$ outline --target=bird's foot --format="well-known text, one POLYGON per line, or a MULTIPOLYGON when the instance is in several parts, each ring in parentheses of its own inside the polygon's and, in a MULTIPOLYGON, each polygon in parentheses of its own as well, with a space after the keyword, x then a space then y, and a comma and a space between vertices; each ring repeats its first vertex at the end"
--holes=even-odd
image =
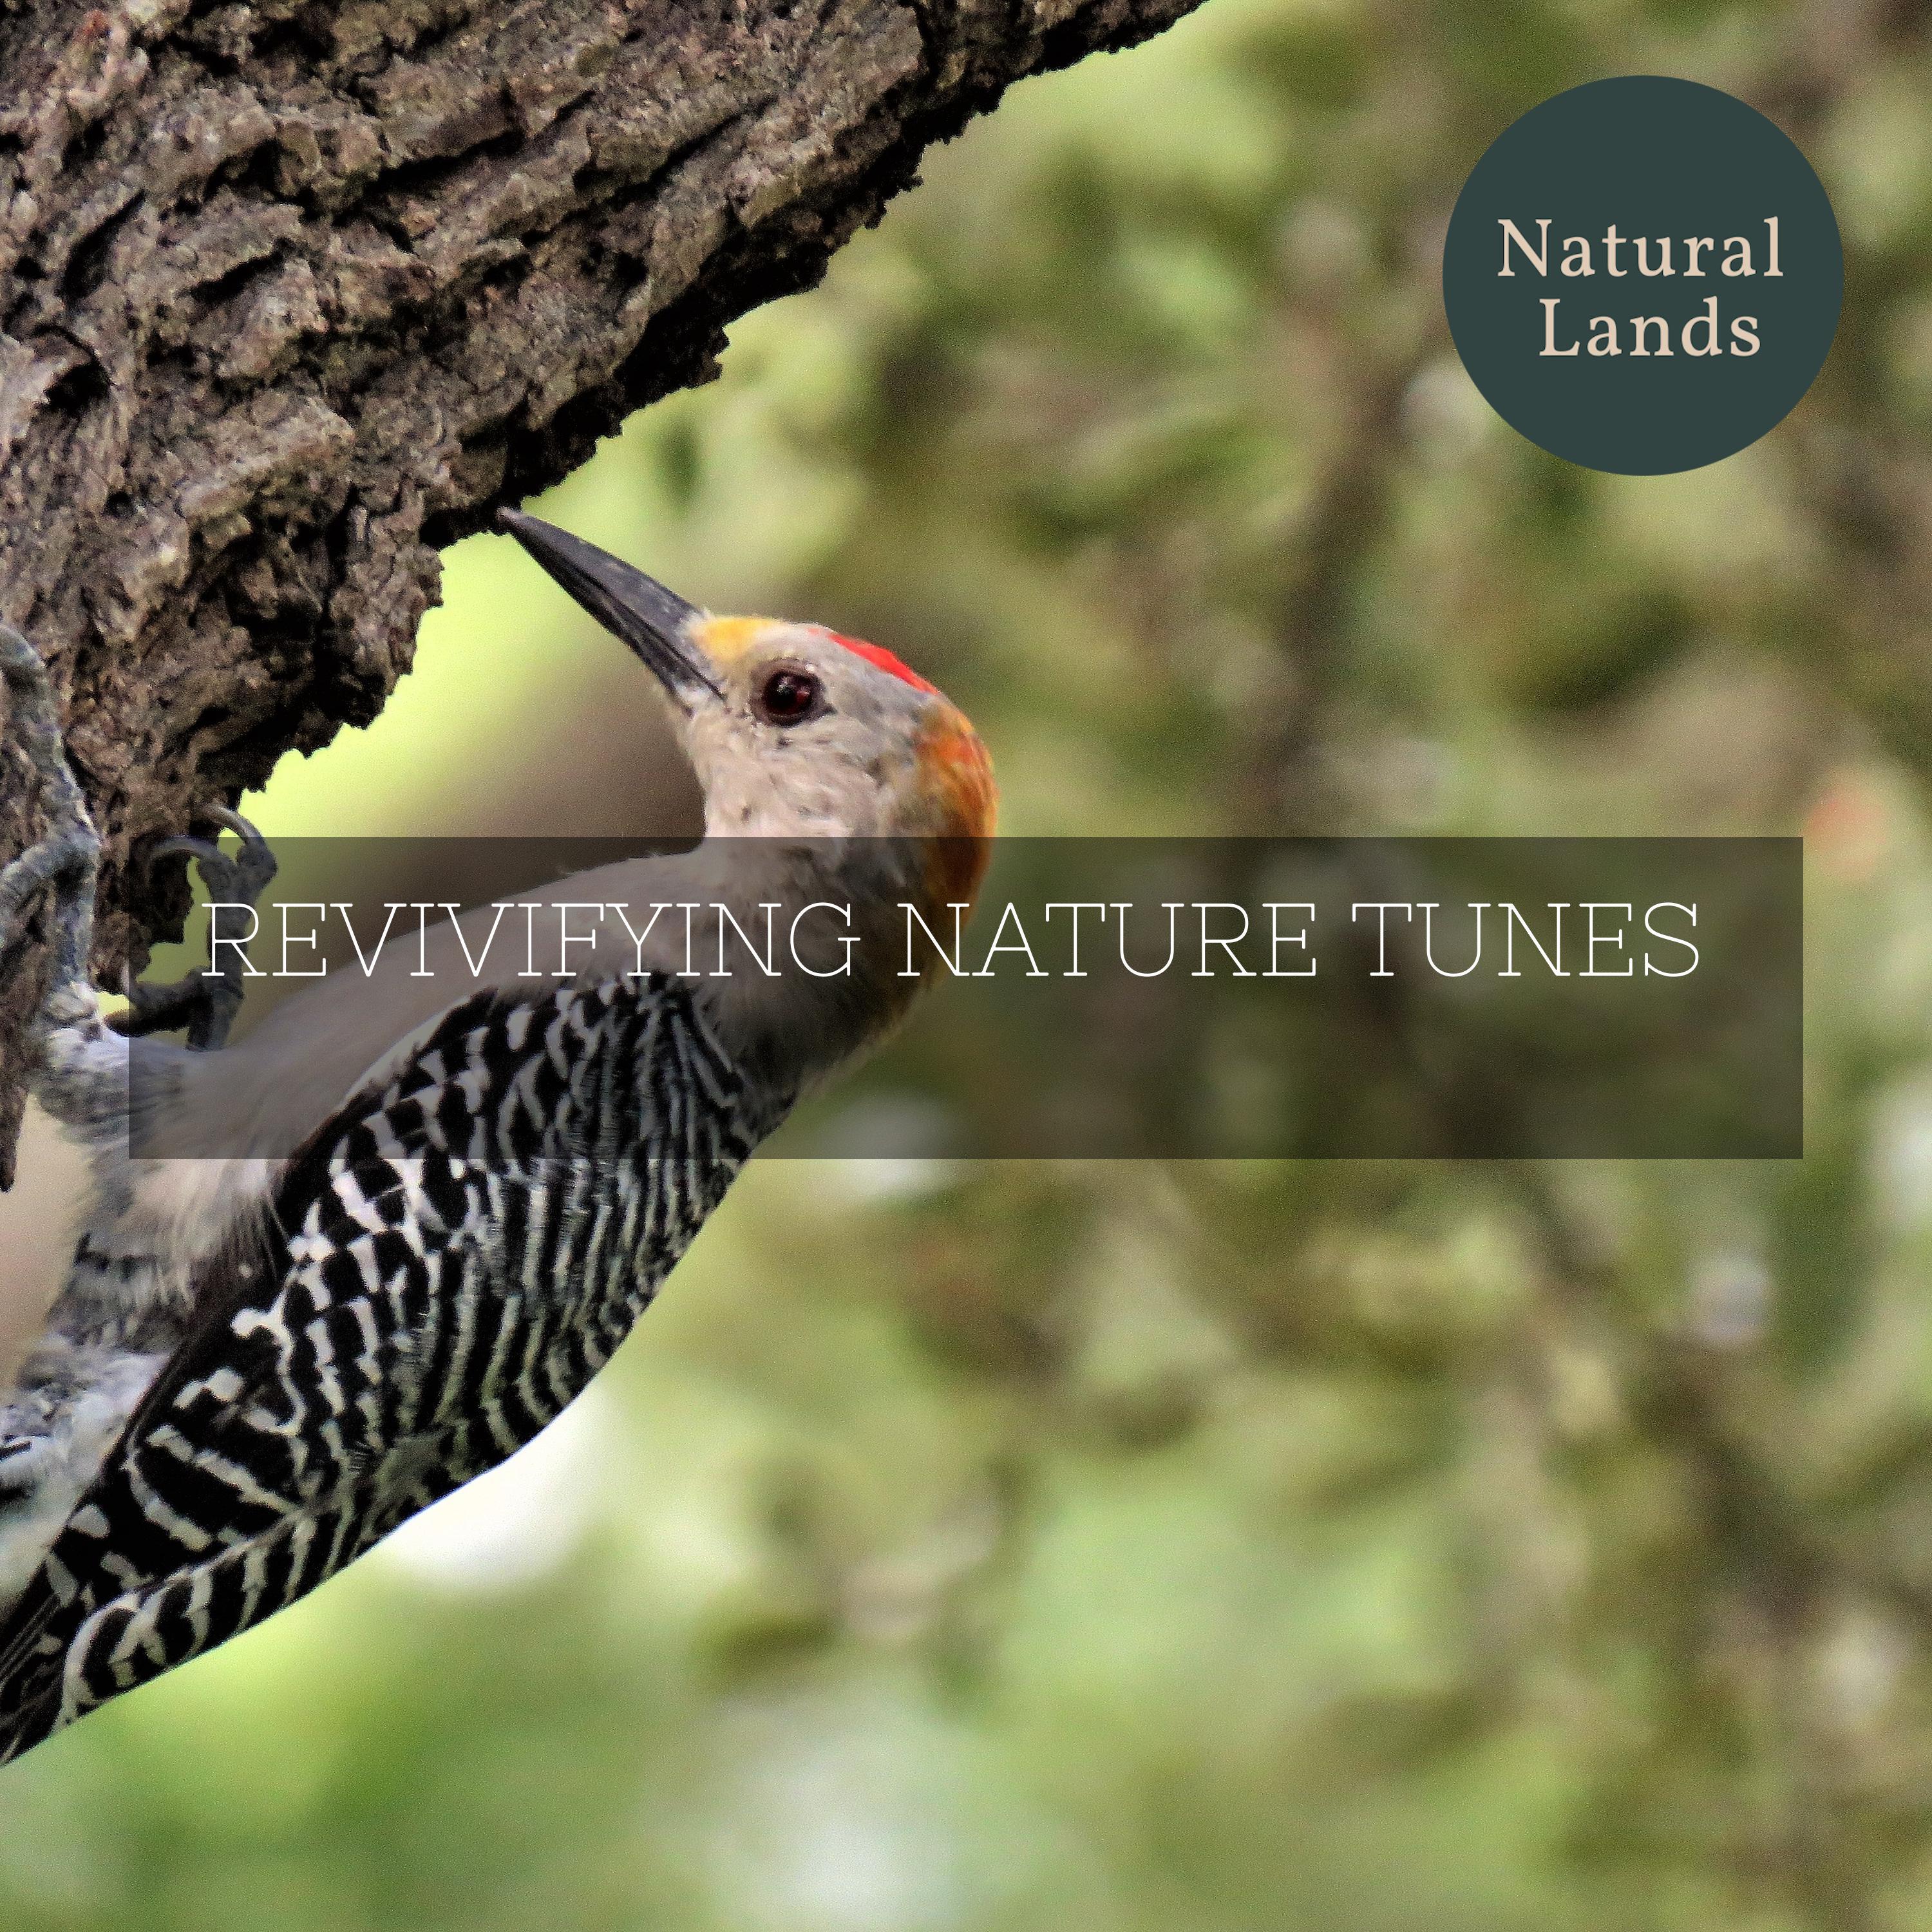
POLYGON ((52 1442, 48 1435, 9 1433, 0 1437, 0 1510, 33 1493, 43 1480, 51 1454, 52 1442))
MULTIPOLYGON (((245 942, 224 936, 216 947, 214 926, 211 923, 210 965, 173 982, 150 984, 124 976, 123 987, 129 1006, 117 1024, 119 1030, 136 1036, 186 1028, 190 1046, 210 1051, 224 1045, 244 992, 245 942), (230 956, 226 964, 215 956, 224 951, 230 956)), ((233 811, 219 806, 208 808, 207 817, 218 826, 236 834, 240 844, 232 854, 224 850, 217 841, 182 836, 167 838, 152 850, 148 862, 177 854, 193 858, 212 904, 254 909, 261 894, 277 874, 278 866, 268 842, 255 826, 233 811)))
POLYGON ((0 622, 0 676, 10 697, 10 734, 38 781, 46 826, 41 838, 0 869, 0 955, 15 944, 31 905, 50 886, 54 890, 51 938, 53 960, 50 1000, 69 988, 87 986, 100 843, 67 755, 57 698, 44 662, 28 640, 12 626, 0 622))

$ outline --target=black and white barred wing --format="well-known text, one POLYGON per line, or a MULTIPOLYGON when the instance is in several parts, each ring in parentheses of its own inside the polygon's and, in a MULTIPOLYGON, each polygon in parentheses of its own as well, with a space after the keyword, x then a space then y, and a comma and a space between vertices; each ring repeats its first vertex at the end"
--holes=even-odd
POLYGON ((776 1114, 753 1120, 742 1112, 742 1087, 680 987, 656 981, 568 988, 526 1001, 486 994, 460 1003, 412 1042, 292 1165, 276 1196, 277 1228, 262 1251, 227 1262, 232 1279, 206 1286, 219 1310, 166 1365, 0 1632, 0 1760, 11 1756, 98 1704, 212 1647, 305 1594, 410 1514, 508 1455, 562 1408, 613 1350, 776 1114))
MULTIPOLYGON (((368 1300, 328 1283, 326 1265, 287 1264, 280 1291, 266 1303, 250 1298, 182 1354, 136 1414, 16 1607, 0 1657, 0 1754, 12 1756, 96 1705, 202 1652, 298 1598, 348 1560, 365 1507, 354 1472, 374 1460, 380 1439, 370 1414, 404 1397, 408 1362, 393 1346, 385 1352, 368 1300)), ((308 1224, 322 1239, 353 1238, 354 1230, 334 1218, 308 1224)), ((374 1200, 378 1175, 364 1171, 352 1178, 374 1200)))

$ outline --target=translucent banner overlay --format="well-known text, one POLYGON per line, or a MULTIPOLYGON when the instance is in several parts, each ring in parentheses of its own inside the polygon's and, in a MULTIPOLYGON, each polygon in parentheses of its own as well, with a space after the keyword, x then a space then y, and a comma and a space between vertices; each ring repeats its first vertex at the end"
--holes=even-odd
MULTIPOLYGON (((248 938, 247 994, 220 1080, 198 1059, 184 1112, 179 1042, 158 1036, 130 1043, 130 1150, 138 1158, 286 1157, 412 1027, 490 982, 505 999, 538 999, 570 979, 658 970, 719 1018, 721 1044, 732 1047, 730 983, 754 985, 763 1023, 812 1028, 836 995, 860 1012, 909 1000, 910 1014, 877 1052, 809 1093, 765 1148, 767 1156, 878 1158, 1795 1158, 1802 1153, 1802 848, 1797 840, 1006 840, 984 853, 714 841, 703 857, 608 841, 297 841, 278 846, 281 872, 256 908, 212 908, 218 938, 248 938), (982 855, 991 860, 970 918, 949 910, 982 855)), ((199 970, 200 940, 157 970, 199 970)))

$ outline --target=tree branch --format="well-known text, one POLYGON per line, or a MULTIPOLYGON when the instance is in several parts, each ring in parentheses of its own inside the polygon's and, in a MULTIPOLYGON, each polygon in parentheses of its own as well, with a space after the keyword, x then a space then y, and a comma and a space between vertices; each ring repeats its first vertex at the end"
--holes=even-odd
MULTIPOLYGON (((1198 0, 122 0, 113 8, 30 0, 0 19, 0 614, 29 632, 69 691, 70 746, 106 842, 96 969, 140 960, 186 908, 178 879, 153 894, 130 858, 141 842, 263 781, 278 757, 373 717, 410 662, 418 621, 438 591, 437 549, 579 464, 631 409, 712 376, 729 320, 818 279, 830 253, 911 181, 920 154, 1024 76, 1150 35, 1198 0)), ((38 965, 16 961, 0 994, 0 1185, 10 1178, 23 1026, 38 996, 38 965)), ((12 763, 0 812, 0 854, 18 849, 31 827, 22 769, 12 763)))

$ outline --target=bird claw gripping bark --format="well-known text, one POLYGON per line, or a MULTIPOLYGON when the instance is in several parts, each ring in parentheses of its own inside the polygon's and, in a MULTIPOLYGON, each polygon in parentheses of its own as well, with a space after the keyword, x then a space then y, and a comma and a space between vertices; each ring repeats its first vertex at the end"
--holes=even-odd
MULTIPOLYGON (((8 734, 38 783, 46 823, 41 838, 0 869, 0 960, 16 948, 35 901, 52 890, 49 934, 53 964, 35 1025, 35 1092, 68 1119, 100 1132, 124 1112, 125 1085, 98 1015, 98 999, 88 974, 100 842, 66 754, 56 693, 44 659, 16 628, 0 622, 0 676, 9 696, 8 734)), ((63 1441, 57 1423, 74 1396, 83 1354, 58 1333, 58 1304, 46 1339, 22 1366, 17 1384, 0 1408, 0 1603, 16 1592, 31 1572, 35 1554, 58 1527, 76 1484, 50 1480, 71 1451, 72 1432, 63 1441)))
MULTIPOLYGON (((167 1352, 176 1342, 189 1305, 181 1270, 129 1207, 126 1166, 130 1090, 127 1046, 104 1020, 88 969, 100 844, 67 756, 53 684, 41 657, 16 630, 0 624, 0 670, 10 696, 9 734, 38 781, 46 824, 42 838, 0 871, 0 957, 17 940, 35 899, 50 890, 52 971, 36 1019, 32 1090, 44 1108, 92 1144, 98 1169, 112 1175, 83 1232, 43 1334, 0 1404, 0 1606, 25 1585, 167 1352)), ((130 1014, 118 1030, 142 1033, 187 1026, 191 1046, 222 1045, 242 994, 240 968, 219 974, 192 974, 174 987, 128 985, 130 1014)), ((232 857, 209 841, 171 838, 158 852, 187 851, 213 894, 250 905, 275 873, 274 861, 260 832, 231 811, 217 806, 208 816, 242 842, 232 857)))
POLYGON ((45 663, 28 640, 11 626, 0 622, 0 674, 10 695, 11 734, 38 780, 45 802, 46 829, 42 838, 0 870, 0 956, 8 952, 18 939, 24 914, 39 894, 50 885, 56 890, 51 934, 53 961, 50 1000, 77 986, 92 994, 88 975, 100 842, 67 757, 56 698, 45 663))
MULTIPOLYGON (((43 838, 0 870, 0 957, 13 948, 33 900, 50 886, 55 891, 51 938, 55 968, 40 1016, 44 1032, 85 1024, 98 1011, 98 999, 88 974, 100 842, 67 755, 56 696, 44 662, 28 640, 14 627, 0 622, 0 674, 10 694, 11 734, 41 786, 48 824, 43 838)), ((232 961, 170 984, 150 985, 122 975, 128 1013, 116 1022, 116 1030, 135 1036, 187 1028, 190 1046, 211 1050, 224 1044, 244 992, 242 968, 232 961)), ((176 854, 193 857, 211 898, 251 908, 277 873, 277 863, 266 839, 250 822, 225 806, 206 807, 207 818, 240 840, 232 856, 212 841, 179 835, 164 840, 148 854, 148 863, 176 854)))
MULTIPOLYGON (((128 1002, 127 1013, 117 1022, 117 1030, 135 1037, 185 1028, 190 1047, 212 1051, 224 1046, 244 994, 243 968, 236 957, 224 966, 215 964, 212 932, 210 966, 165 985, 140 982, 124 971, 122 990, 128 1002)), ((277 862, 268 842, 251 823, 226 806, 207 807, 208 820, 237 836, 240 846, 231 856, 215 842, 186 836, 170 836, 154 848, 148 855, 148 864, 181 854, 193 858, 211 902, 253 908, 278 872, 277 862)))

